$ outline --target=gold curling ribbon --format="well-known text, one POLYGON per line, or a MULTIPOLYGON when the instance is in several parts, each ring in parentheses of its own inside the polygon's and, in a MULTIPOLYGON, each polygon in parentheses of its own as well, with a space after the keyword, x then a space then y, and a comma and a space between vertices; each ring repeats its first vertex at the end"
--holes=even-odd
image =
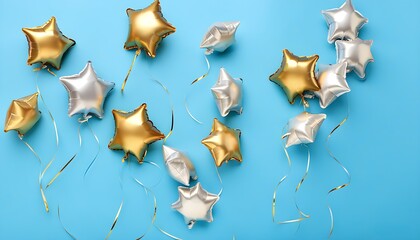
POLYGON ((101 149, 99 139, 93 130, 88 121, 86 121, 86 125, 87 125, 94 138, 96 142, 98 147, 95 156, 88 166, 84 173, 84 177, 86 177, 87 174, 92 166, 95 162, 96 161, 101 149))
POLYGON ((133 67, 137 58, 139 55, 141 51, 139 48, 135 53, 135 54, 130 67, 124 80, 121 88, 121 93, 123 93, 128 79, 131 73, 133 67))
MULTIPOLYGON (((209 72, 211 67, 210 68, 210 63, 206 55, 205 54, 205 58, 207 65, 207 72, 202 75, 199 77, 192 81, 191 85, 193 85, 203 79, 208 76, 209 72)), ((184 106, 187 112, 191 118, 195 121, 200 124, 204 124, 194 116, 189 109, 188 100, 188 95, 189 95, 188 93, 184 100, 184 106)))
POLYGON ((80 151, 82 144, 81 127, 83 123, 87 122, 89 118, 85 118, 83 119, 79 119, 79 123, 78 131, 79 147, 77 151, 66 163, 59 171, 59 172, 55 174, 55 175, 50 181, 47 185, 46 188, 49 188, 62 173, 67 167, 77 156, 80 151))
MULTIPOLYGON (((338 159, 332 152, 329 147, 329 141, 334 132, 340 128, 348 119, 349 116, 348 107, 347 105, 347 114, 344 118, 338 125, 333 128, 329 134, 326 139, 325 146, 326 149, 331 158, 341 167, 346 174, 347 176, 347 182, 333 188, 328 191, 327 197, 332 193, 346 187, 350 184, 351 180, 351 176, 348 170, 347 169, 338 159)), ((330 238, 333 232, 334 228, 334 218, 332 209, 329 202, 327 206, 330 214, 331 224, 328 238, 330 238)))
MULTIPOLYGON (((307 176, 309 171, 310 164, 311 158, 310 151, 309 147, 305 144, 301 144, 304 145, 307 149, 308 153, 307 154, 307 163, 305 171, 303 176, 295 188, 294 199, 295 206, 300 216, 298 218, 286 220, 278 221, 275 220, 276 213, 277 191, 280 186, 287 178, 290 173, 291 169, 292 162, 289 154, 286 147, 285 146, 285 141, 283 140, 283 150, 286 156, 288 163, 289 169, 287 174, 283 176, 277 184, 273 193, 272 206, 272 221, 277 224, 285 224, 294 223, 298 222, 299 223, 306 219, 310 217, 310 215, 304 213, 300 208, 297 202, 296 196, 301 186, 306 179, 307 176)), ((288 134, 284 134, 281 138, 284 139, 288 136, 288 134)), ((283 128, 283 134, 284 132, 284 130, 287 125, 283 128)))
POLYGON ((106 237, 105 236, 105 240, 107 240, 111 235, 119 219, 120 214, 123 206, 124 201, 122 200, 116 215, 109 231, 106 237))
MULTIPOLYGON (((150 231, 151 227, 155 227, 157 229, 163 234, 175 240, 183 240, 169 233, 158 226, 156 224, 157 213, 158 207, 156 196, 150 187, 148 187, 139 180, 133 176, 132 175, 133 180, 137 183, 144 189, 147 196, 150 194, 148 193, 150 193, 153 199, 153 205, 154 203, 153 210, 153 214, 150 225, 149 226, 145 233, 143 233, 140 237, 136 238, 136 240, 140 240, 144 238, 149 231, 150 231)), ((142 162, 145 163, 152 165, 160 170, 162 169, 155 163, 147 161, 142 162)), ((161 181, 162 177, 161 175, 158 182, 153 186, 157 186, 161 181)))
POLYGON ((40 164, 40 170, 38 179, 40 190, 41 195, 46 212, 49 212, 49 207, 48 202, 45 195, 42 184, 42 163, 41 159, 37 153, 30 144, 23 140, 23 135, 19 135, 19 139, 23 142, 34 155, 37 159, 40 164))
POLYGON ((58 211, 57 209, 58 214, 58 218, 62 227, 65 231, 73 240, 77 240, 77 238, 72 234, 70 232, 64 225, 61 219, 60 210, 60 206, 58 206, 58 211))
POLYGON ((163 143, 165 143, 169 137, 170 136, 172 135, 174 128, 174 107, 169 90, 168 89, 163 83, 156 79, 152 78, 152 80, 161 86, 168 96, 171 107, 171 125, 170 130, 166 135, 164 139, 163 143))

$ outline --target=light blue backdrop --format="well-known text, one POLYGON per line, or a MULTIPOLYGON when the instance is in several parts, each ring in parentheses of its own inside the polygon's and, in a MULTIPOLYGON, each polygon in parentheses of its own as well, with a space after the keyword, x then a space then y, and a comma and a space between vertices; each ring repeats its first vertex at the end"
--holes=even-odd
MULTIPOLYGON (((26 64, 27 42, 20 28, 41 25, 52 16, 56 15, 61 31, 78 42, 64 60, 62 69, 56 72, 58 76, 78 73, 90 59, 100 78, 116 82, 116 88, 106 101, 104 120, 91 119, 90 123, 100 140, 100 153, 97 161, 84 181, 83 173, 96 152, 97 146, 88 128, 82 127, 83 145, 79 155, 51 188, 46 191, 51 209, 49 215, 44 211, 37 184, 39 165, 34 157, 13 132, 0 134, 1 163, 0 168, 0 239, 69 239, 57 218, 57 205, 61 207, 62 223, 79 239, 102 239, 106 236, 122 198, 125 203, 111 239, 135 239, 148 229, 153 209, 152 199, 130 178, 132 174, 149 186, 160 182, 154 189, 158 205, 157 226, 183 239, 282 239, 327 239, 330 223, 327 202, 327 190, 346 181, 345 173, 328 155, 324 147, 327 134, 346 114, 348 104, 350 115, 348 122, 331 138, 331 148, 352 174, 351 186, 334 194, 329 199, 335 214, 334 239, 419 239, 420 187, 420 152, 419 101, 418 97, 419 75, 420 2, 413 0, 390 1, 386 2, 354 0, 354 6, 370 20, 360 33, 362 39, 372 39, 375 62, 368 67, 366 81, 361 81, 352 73, 348 78, 351 92, 323 111, 315 100, 311 101, 311 111, 325 113, 329 116, 320 130, 317 143, 311 145, 312 161, 309 176, 296 197, 300 207, 312 217, 301 224, 277 225, 271 221, 271 200, 275 184, 287 171, 287 163, 281 147, 280 134, 287 120, 303 110, 298 104, 291 106, 280 88, 267 79, 279 67, 282 57, 281 51, 286 48, 299 55, 320 54, 319 63, 335 63, 335 47, 327 43, 327 27, 319 11, 342 5, 342 0, 253 1, 229 0, 206 0, 162 1, 163 15, 177 28, 177 32, 163 41, 154 60, 141 55, 136 63, 124 95, 120 95, 119 89, 135 52, 123 50, 128 24, 125 8, 145 8, 151 1, 140 0, 108 1, 52 1, 12 1, 0 0, 0 82, 0 111, 3 117, 11 100, 34 93, 36 73, 26 64), (196 166, 200 181, 206 189, 216 193, 220 188, 211 155, 199 141, 210 133, 212 119, 219 116, 209 89, 214 83, 222 65, 234 76, 244 78, 244 113, 240 116, 234 114, 222 121, 242 130, 241 142, 244 159, 242 165, 232 162, 220 168, 224 186, 224 193, 214 209, 214 223, 197 223, 193 230, 188 230, 181 215, 171 209, 169 205, 177 199, 177 183, 168 176, 162 161, 160 142, 151 145, 146 160, 156 162, 162 169, 134 164, 123 172, 123 193, 119 184, 122 152, 108 150, 107 145, 114 132, 113 108, 129 111, 146 101, 150 117, 158 128, 167 133, 170 127, 170 109, 167 95, 151 78, 159 79, 169 88, 175 109, 175 131, 166 144, 186 151, 196 166), (212 67, 210 75, 192 88, 188 83, 207 70, 202 51, 198 46, 208 26, 215 21, 241 20, 236 44, 224 54, 215 54, 209 57, 212 67), (205 123, 200 126, 188 116, 184 108, 184 98, 188 92, 191 111, 205 123)), ((59 127, 60 147, 57 159, 45 177, 47 182, 78 149, 77 118, 67 118, 67 93, 56 77, 42 71, 39 75, 39 87, 59 127)), ((293 189, 304 172, 306 153, 304 147, 295 147, 290 151, 293 161, 290 178, 280 190, 278 218, 297 217, 293 203, 293 189)), ((45 107, 41 103, 42 119, 26 138, 46 163, 54 151, 54 132, 45 107)), ((169 239, 153 227, 145 239, 169 239)))

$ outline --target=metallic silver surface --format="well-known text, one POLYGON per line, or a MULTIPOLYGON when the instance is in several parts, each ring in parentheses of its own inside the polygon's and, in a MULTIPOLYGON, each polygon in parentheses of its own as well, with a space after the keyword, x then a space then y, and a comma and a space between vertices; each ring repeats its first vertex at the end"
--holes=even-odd
POLYGON ((209 222, 213 222, 212 211, 213 207, 219 199, 218 195, 210 193, 203 189, 199 181, 195 186, 190 188, 186 187, 178 187, 179 198, 176 202, 172 204, 172 207, 182 214, 189 229, 191 229, 195 223, 195 222, 200 220, 209 222))
POLYGON ((336 41, 337 62, 339 63, 343 62, 347 62, 347 72, 354 71, 361 79, 365 78, 365 70, 368 63, 374 61, 371 51, 371 47, 374 41, 370 40, 362 40, 358 38, 354 40, 346 41, 340 40, 336 41))
POLYGON ((89 61, 83 70, 78 74, 67 76, 60 77, 60 80, 68 92, 69 96, 69 105, 68 114, 70 117, 76 114, 83 114, 83 118, 87 118, 90 113, 93 114, 99 118, 102 118, 104 113, 103 109, 103 105, 106 97, 115 85, 113 82, 107 82, 102 80, 98 78, 92 66, 92 63, 89 61))
POLYGON ((163 145, 163 153, 165 165, 168 170, 171 177, 175 180, 179 182, 184 185, 189 186, 190 182, 190 178, 197 181, 197 177, 195 169, 191 161, 186 155, 179 151, 170 147, 163 145))
POLYGON ((326 114, 312 114, 305 111, 301 113, 294 118, 289 120, 288 125, 288 132, 282 137, 287 137, 286 145, 285 147, 287 148, 293 145, 301 144, 310 143, 314 142, 318 131, 323 122, 327 118, 326 114))
POLYGON ((335 99, 348 92, 350 92, 350 89, 347 83, 346 78, 347 62, 342 62, 332 65, 320 65, 316 75, 317 80, 320 86, 320 91, 314 92, 319 99, 319 101, 321 108, 325 108, 332 103, 335 99))
POLYGON ((214 51, 223 52, 234 43, 235 39, 235 34, 237 29, 240 24, 238 20, 233 22, 219 22, 212 25, 207 32, 204 37, 200 45, 200 48, 206 48, 206 56, 214 52, 214 51))
POLYGON ((339 8, 322 11, 321 12, 324 16, 326 21, 329 28, 328 37, 328 42, 332 43, 336 40, 342 39, 345 40, 352 40, 358 37, 359 30, 368 22, 368 19, 362 16, 359 12, 355 10, 352 4, 351 0, 346 0, 344 4, 339 8))
POLYGON ((242 79, 235 79, 230 76, 224 68, 221 68, 219 76, 217 81, 215 85, 211 89, 221 116, 225 117, 231 112, 229 111, 234 111, 241 115, 243 109, 242 106, 242 79))

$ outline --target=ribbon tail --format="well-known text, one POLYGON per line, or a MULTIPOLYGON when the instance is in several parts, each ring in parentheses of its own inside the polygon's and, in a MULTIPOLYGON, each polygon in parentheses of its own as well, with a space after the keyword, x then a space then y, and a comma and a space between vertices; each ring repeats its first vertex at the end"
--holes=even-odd
POLYGON ((68 161, 59 171, 50 181, 47 185, 46 188, 46 189, 50 187, 55 181, 62 173, 67 167, 77 156, 80 150, 82 145, 82 141, 81 130, 82 123, 81 123, 78 128, 79 147, 78 151, 68 160, 68 161))
POLYGON ((135 54, 130 67, 124 80, 121 88, 121 92, 123 93, 128 79, 131 73, 131 72, 136 60, 140 53, 140 49, 138 49, 135 54))
POLYGON ((93 159, 90 163, 88 167, 87 168, 84 173, 84 176, 85 178, 88 172, 95 162, 96 161, 101 149, 99 139, 88 122, 86 122, 88 127, 89 127, 89 129, 93 136, 97 144, 97 151, 94 158, 93 159))
POLYGON ((105 236, 105 240, 109 239, 109 238, 111 235, 119 219, 120 214, 123 206, 124 201, 122 200, 120 204, 119 208, 114 219, 113 224, 112 224, 110 229, 106 237, 105 236))
POLYGON ((202 75, 192 81, 191 85, 192 85, 196 83, 208 76, 209 72, 211 67, 210 68, 210 63, 206 55, 205 54, 205 58, 207 65, 207 71, 202 75))
MULTIPOLYGON (((350 184, 351 180, 351 175, 350 173, 347 169, 338 159, 332 152, 329 147, 329 141, 334 132, 340 128, 348 119, 349 115, 348 111, 347 114, 344 118, 338 125, 333 128, 329 134, 326 139, 326 144, 325 146, 327 151, 329 155, 343 170, 346 174, 347 178, 347 182, 333 188, 328 191, 327 196, 334 192, 344 188, 348 186, 350 184)), ((328 239, 332 236, 334 229, 334 217, 332 209, 330 205, 327 200, 327 206, 329 211, 331 224, 328 239)))
POLYGON ((58 218, 62 227, 67 234, 74 240, 77 240, 77 238, 72 234, 70 232, 64 225, 61 218, 60 211, 60 206, 58 206, 58 211, 57 209, 58 217, 58 218))
POLYGON ((166 135, 163 142, 165 143, 170 136, 172 135, 174 128, 174 108, 170 93, 167 87, 161 82, 159 80, 153 79, 156 83, 160 85, 167 94, 168 96, 171 108, 171 123, 170 130, 166 135))

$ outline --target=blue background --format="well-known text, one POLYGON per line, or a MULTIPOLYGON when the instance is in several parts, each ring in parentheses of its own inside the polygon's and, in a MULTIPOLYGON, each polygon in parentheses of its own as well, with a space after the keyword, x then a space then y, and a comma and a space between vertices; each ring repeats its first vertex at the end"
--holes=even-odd
MULTIPOLYGON (((5 115, 11 100, 36 92, 35 79, 37 75, 26 63, 27 43, 21 28, 41 25, 52 16, 56 16, 62 32, 78 42, 68 53, 57 76, 77 74, 90 59, 98 75, 104 79, 116 82, 116 88, 106 101, 104 120, 91 119, 90 123, 100 140, 101 149, 98 159, 84 181, 83 173, 97 151, 97 146, 88 128, 82 127, 83 145, 79 155, 46 193, 51 207, 49 215, 44 211, 37 184, 39 166, 35 158, 13 132, 0 134, 1 163, 0 172, 0 239, 69 239, 57 219, 57 205, 61 207, 62 223, 79 239, 102 239, 106 236, 122 198, 125 204, 111 239, 133 239, 146 231, 150 223, 153 205, 152 200, 130 177, 135 176, 149 186, 157 184, 153 189, 158 200, 158 213, 156 224, 165 230, 184 239, 268 239, 327 239, 330 223, 327 201, 327 190, 347 180, 344 172, 328 155, 324 147, 327 134, 346 114, 349 105, 350 119, 331 139, 331 149, 352 173, 351 186, 329 197, 335 216, 334 239, 419 239, 420 188, 419 161, 420 130, 418 89, 420 2, 412 0, 386 2, 354 0, 354 6, 370 20, 360 33, 361 38, 374 40, 372 51, 376 61, 367 67, 367 79, 361 82, 354 73, 348 75, 348 82, 352 90, 324 111, 319 108, 316 100, 310 101, 312 113, 325 112, 328 116, 318 135, 318 141, 311 145, 312 161, 309 176, 296 197, 300 207, 312 217, 301 224, 277 225, 271 221, 271 199, 276 182, 289 170, 282 150, 280 136, 283 125, 303 109, 298 104, 290 105, 281 89, 267 79, 280 66, 283 48, 287 48, 298 55, 320 54, 319 63, 335 63, 335 47, 327 43, 327 26, 319 11, 340 6, 343 0, 252 1, 230 0, 197 1, 193 0, 175 1, 162 0, 163 14, 178 30, 162 42, 154 59, 141 55, 135 65, 124 95, 120 94, 119 89, 135 52, 123 50, 128 24, 125 8, 145 8, 151 1, 140 0, 110 1, 12 1, 0 0, 0 57, 0 112, 5 115), (219 168, 225 191, 214 209, 214 223, 197 223, 193 230, 188 230, 181 215, 169 207, 178 198, 177 183, 169 177, 164 167, 161 152, 161 141, 151 145, 146 160, 157 163, 161 170, 146 164, 123 168, 123 192, 119 184, 123 152, 107 150, 107 144, 114 132, 114 122, 111 112, 113 108, 130 111, 146 101, 150 118, 161 131, 168 132, 170 127, 170 107, 168 96, 151 78, 157 78, 169 88, 175 111, 175 131, 166 144, 187 152, 196 166, 200 181, 207 190, 216 193, 220 188, 211 155, 199 141, 210 133, 212 118, 220 117, 209 89, 214 83, 223 65, 232 76, 244 78, 244 111, 242 115, 232 115, 222 120, 231 127, 242 129, 241 143, 244 160, 242 164, 232 162, 219 168), (212 66, 209 77, 190 88, 189 82, 206 71, 203 51, 198 46, 208 27, 216 21, 241 20, 236 44, 224 54, 214 54, 209 57, 212 66), (184 110, 184 98, 188 93, 191 112, 205 124, 196 124, 184 110)), ((44 178, 46 183, 78 149, 77 117, 67 117, 67 93, 56 77, 42 71, 39 75, 39 87, 58 124, 60 139, 58 158, 44 178)), ((279 189, 278 219, 297 217, 293 202, 293 189, 304 172, 306 153, 304 147, 293 147, 290 152, 293 162, 288 181, 279 189)), ((40 104, 42 119, 25 138, 47 163, 54 153, 54 132, 44 105, 40 104)), ((168 239, 153 227, 145 239, 168 239)))

